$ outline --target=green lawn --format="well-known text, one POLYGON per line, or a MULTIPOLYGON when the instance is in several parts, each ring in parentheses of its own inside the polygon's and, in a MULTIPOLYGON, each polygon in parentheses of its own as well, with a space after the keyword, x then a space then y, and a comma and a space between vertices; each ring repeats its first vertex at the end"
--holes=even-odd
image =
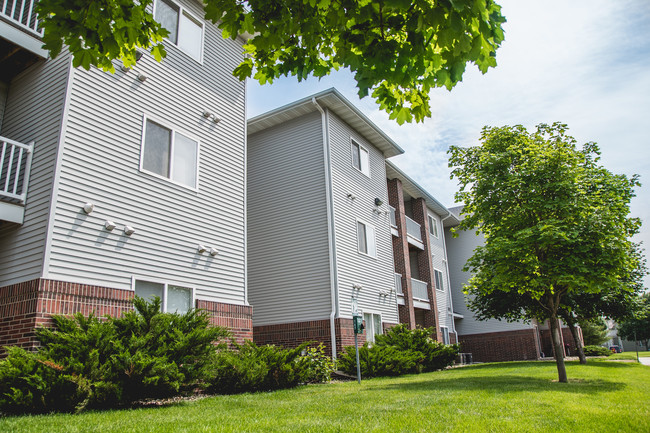
MULTIPOLYGON (((606 358, 608 360, 637 360, 636 355, 637 357, 636 351, 625 351, 627 352, 617 353, 613 354, 606 358)), ((648 351, 639 351, 639 357, 650 357, 650 352, 648 351)))
POLYGON ((568 384, 554 382, 557 376, 553 362, 528 362, 485 364, 407 377, 366 380, 360 385, 355 382, 314 385, 279 392, 213 397, 166 407, 79 414, 5 418, 0 420, 0 432, 160 432, 410 432, 615 432, 650 432, 650 368, 634 363, 599 361, 583 366, 573 362, 568 363, 567 369, 570 380, 568 384))

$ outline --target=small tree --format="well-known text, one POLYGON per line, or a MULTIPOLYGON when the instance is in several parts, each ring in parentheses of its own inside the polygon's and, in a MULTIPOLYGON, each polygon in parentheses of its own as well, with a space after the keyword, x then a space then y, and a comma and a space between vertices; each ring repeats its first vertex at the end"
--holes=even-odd
POLYGON ((579 322, 583 335, 584 345, 600 345, 604 343, 608 340, 608 330, 606 322, 601 318, 599 319, 581 320, 579 322))
POLYGON ((566 125, 556 123, 551 126, 542 124, 531 134, 522 126, 483 129, 480 146, 468 148, 453 146, 449 150, 452 176, 459 180, 460 190, 456 195, 457 201, 465 202, 464 215, 459 229, 476 229, 484 234, 485 244, 476 248, 465 268, 474 274, 467 286, 468 292, 477 298, 499 291, 524 294, 536 302, 549 319, 559 381, 567 382, 559 324, 560 312, 570 295, 582 293, 601 293, 613 287, 628 290, 623 281, 640 265, 629 238, 639 231, 640 221, 629 217, 629 203, 634 194, 634 187, 640 185, 636 176, 615 175, 598 165, 599 149, 594 143, 588 143, 578 150, 574 139, 566 134, 566 125))
POLYGON ((650 333, 650 294, 646 293, 639 297, 637 307, 633 315, 619 324, 618 329, 619 335, 628 340, 637 341, 642 342, 647 350, 649 349, 650 333))

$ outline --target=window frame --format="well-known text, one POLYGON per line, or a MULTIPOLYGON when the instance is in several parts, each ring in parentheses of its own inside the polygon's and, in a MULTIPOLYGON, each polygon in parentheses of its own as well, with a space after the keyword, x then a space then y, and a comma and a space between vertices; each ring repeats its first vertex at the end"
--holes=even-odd
POLYGON ((445 326, 440 326, 440 328, 442 336, 443 344, 450 344, 450 338, 449 331, 449 327, 445 326))
POLYGON ((370 344, 374 344, 376 335, 381 335, 383 335, 383 318, 381 312, 369 311, 363 311, 363 319, 365 323, 366 321, 365 328, 366 332, 365 333, 365 337, 366 341, 370 344), (370 328, 368 322, 365 317, 366 314, 370 315, 371 320, 371 324, 373 332, 373 337, 371 341, 368 337, 370 328), (381 326, 380 333, 378 334, 375 329, 374 323, 374 316, 378 316, 380 325, 381 326))
POLYGON ((351 163, 352 167, 369 178, 371 178, 370 169, 370 153, 368 149, 358 141, 353 138, 350 138, 351 150, 351 163), (357 167, 354 163, 354 159, 355 145, 359 150, 359 163, 360 167, 357 167), (367 156, 367 173, 363 169, 362 149, 367 156))
MULTIPOLYGON (((190 290, 190 309, 195 309, 196 307, 195 287, 186 285, 181 283, 176 283, 165 280, 155 278, 132 276, 131 280, 131 289, 135 295, 136 287, 136 282, 140 281, 141 282, 157 284, 163 284, 163 296, 161 300, 161 312, 170 312, 167 309, 168 287, 173 286, 179 287, 190 290)), ((183 312, 178 314, 184 314, 183 312)))
POLYGON ((437 239, 439 238, 439 231, 438 222, 436 218, 429 214, 428 216, 429 220, 429 234, 437 239), (432 228, 435 228, 435 233, 432 232, 432 228))
MULTIPOLYGON (((166 37, 165 40, 170 44, 201 65, 203 64, 205 36, 205 22, 193 13, 176 1, 174 0, 163 0, 178 6, 177 33, 176 38, 177 42, 174 42, 166 37), (180 32, 181 22, 180 17, 184 14, 191 20, 200 25, 201 29, 200 47, 199 58, 196 58, 185 49, 178 44, 180 32)), ((155 0, 152 14, 155 20, 158 4, 162 0, 155 0)))
POLYGON ((378 258, 377 257, 377 241, 376 230, 375 226, 363 220, 356 218, 355 226, 356 234, 356 241, 357 249, 358 253, 374 259, 378 258), (360 237, 359 224, 365 225, 365 239, 366 249, 369 252, 364 252, 360 250, 359 246, 360 242, 359 243, 360 237), (373 233, 374 243, 373 241, 374 249, 374 255, 370 254, 370 250, 368 240, 368 227, 371 227, 373 233))
POLYGON ((439 291, 443 292, 445 291, 444 286, 444 276, 442 271, 438 269, 434 268, 434 283, 436 287, 436 290, 439 291), (440 276, 440 285, 437 284, 438 280, 437 275, 439 274, 440 276))
POLYGON ((153 116, 143 114, 142 128, 141 133, 139 171, 171 183, 178 186, 197 192, 199 191, 200 167, 200 163, 201 143, 199 138, 195 136, 177 128, 170 127, 168 123, 161 120, 153 116), (171 131, 171 139, 169 161, 169 175, 168 177, 144 168, 144 160, 146 136, 147 121, 149 121, 156 124, 161 127, 171 131), (173 167, 173 156, 175 137, 177 133, 182 135, 196 142, 196 153, 195 168, 196 172, 195 181, 195 185, 191 186, 172 179, 173 167))

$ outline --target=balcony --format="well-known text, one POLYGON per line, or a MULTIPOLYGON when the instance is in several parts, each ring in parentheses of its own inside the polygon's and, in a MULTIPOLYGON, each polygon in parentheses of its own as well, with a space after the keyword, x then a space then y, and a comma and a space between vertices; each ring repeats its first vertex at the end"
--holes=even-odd
POLYGON ((427 283, 413 278, 411 278, 411 286, 414 300, 415 299, 426 301, 429 300, 427 288, 427 283))
POLYGON ((0 136, 0 220, 22 224, 24 216, 24 205, 26 198, 33 152, 33 143, 27 144, 23 144, 0 136))
POLYGON ((0 0, 0 80, 8 82, 19 73, 38 61, 47 58, 48 52, 42 48, 42 31, 39 27, 39 21, 35 9, 36 0, 0 0))

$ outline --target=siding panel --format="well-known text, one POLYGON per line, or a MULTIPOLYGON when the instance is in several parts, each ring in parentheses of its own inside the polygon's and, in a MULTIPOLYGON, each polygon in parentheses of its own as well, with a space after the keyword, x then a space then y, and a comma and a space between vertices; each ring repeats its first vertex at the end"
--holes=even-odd
POLYGON ((394 287, 394 271, 389 213, 373 213, 375 197, 383 201, 382 210, 388 210, 388 197, 384 155, 363 137, 334 114, 328 112, 331 151, 335 232, 339 294, 338 317, 352 318, 351 301, 353 295, 358 298, 358 305, 363 311, 381 314, 383 322, 398 323, 396 298, 394 287), (375 258, 359 253, 357 242, 357 218, 375 227, 377 257, 375 258), (352 166, 351 138, 369 151, 370 178, 352 166), (363 288, 359 290, 353 289, 353 284, 361 284, 363 288), (353 200, 347 197, 350 192, 357 197, 353 200), (380 294, 382 290, 390 293, 387 297, 380 294))
POLYGON ((328 317, 331 310, 325 179, 321 119, 321 115, 316 112, 249 136, 248 143, 248 252, 249 298, 254 310, 253 326, 324 319, 328 317))
POLYGON ((56 60, 35 64, 12 80, 7 89, 7 101, 2 120, 1 135, 25 143, 34 142, 34 151, 23 225, 10 224, 4 223, 0 224, 0 287, 41 277, 47 227, 60 130, 64 106, 69 67, 69 56, 63 53, 56 60))
MULTIPOLYGON (((168 57, 160 64, 146 53, 132 71, 109 74, 96 69, 75 71, 65 141, 57 208, 52 235, 52 251, 46 278, 128 289, 133 278, 162 280, 195 288, 197 298, 212 301, 245 304, 245 84, 232 77, 231 70, 242 59, 242 40, 223 39, 215 25, 205 23, 204 63, 200 64, 168 43, 168 57), (199 190, 189 189, 139 169, 144 116, 199 139, 199 190), (218 256, 197 252, 198 243, 217 248, 218 256), (217 124, 203 117, 203 110, 217 114, 222 120, 217 124), (95 203, 95 210, 87 216, 81 208, 85 202, 95 203), (117 226, 111 233, 103 228, 104 220, 114 221, 117 226), (136 231, 131 237, 122 232, 125 225, 132 225, 136 231), (141 83, 137 78, 138 73, 145 73, 148 79, 141 83)), ((197 2, 180 2, 197 16, 204 16, 197 2)))

